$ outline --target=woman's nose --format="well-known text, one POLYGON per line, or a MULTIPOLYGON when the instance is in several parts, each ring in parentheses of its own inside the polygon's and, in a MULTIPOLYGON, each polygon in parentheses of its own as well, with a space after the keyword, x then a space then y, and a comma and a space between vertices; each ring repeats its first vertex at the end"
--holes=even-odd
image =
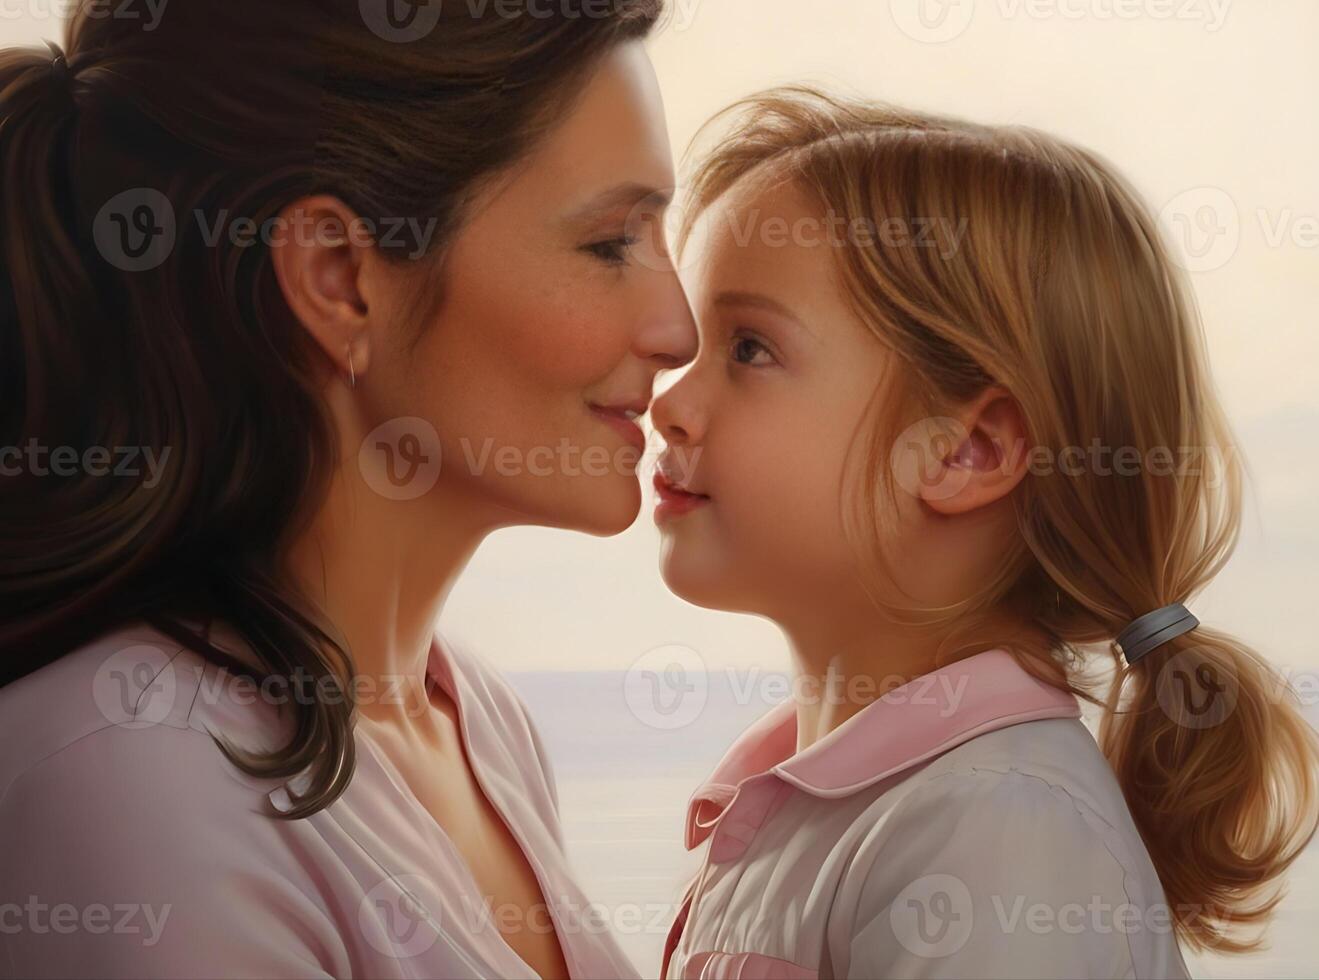
POLYGON ((694 316, 677 275, 671 270, 655 273, 657 295, 652 299, 653 311, 636 335, 635 344, 636 354, 661 369, 671 369, 684 366, 695 358, 698 347, 698 335, 694 316))

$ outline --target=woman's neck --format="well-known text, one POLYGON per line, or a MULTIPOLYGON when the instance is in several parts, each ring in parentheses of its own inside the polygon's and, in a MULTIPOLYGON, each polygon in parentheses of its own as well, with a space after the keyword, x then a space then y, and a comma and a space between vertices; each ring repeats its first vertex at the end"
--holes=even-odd
POLYGON ((374 720, 403 723, 424 713, 426 706, 426 671, 435 625, 450 589, 489 529, 461 519, 465 511, 461 501, 441 501, 442 484, 415 501, 388 500, 375 492, 360 478, 355 453, 346 453, 346 464, 334 475, 327 496, 304 532, 289 546, 284 563, 295 586, 332 626, 354 661, 359 712, 374 720))

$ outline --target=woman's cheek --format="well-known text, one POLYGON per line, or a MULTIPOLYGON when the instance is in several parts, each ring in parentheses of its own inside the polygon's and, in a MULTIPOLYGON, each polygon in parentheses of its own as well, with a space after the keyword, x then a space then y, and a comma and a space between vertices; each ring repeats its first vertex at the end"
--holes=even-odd
POLYGON ((520 287, 523 298, 509 321, 513 328, 512 344, 516 350, 506 352, 538 376, 562 386, 577 386, 583 389, 606 378, 623 360, 631 345, 632 322, 628 315, 628 304, 611 296, 601 295, 602 283, 583 282, 579 269, 565 269, 548 280, 556 285, 546 289, 520 287), (576 283, 573 289, 565 288, 565 283, 576 283))

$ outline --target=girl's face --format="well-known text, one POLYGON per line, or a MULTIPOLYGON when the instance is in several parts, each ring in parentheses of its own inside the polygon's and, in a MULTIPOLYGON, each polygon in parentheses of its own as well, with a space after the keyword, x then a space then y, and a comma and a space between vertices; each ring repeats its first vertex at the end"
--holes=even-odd
MULTIPOLYGON (((426 420, 436 433, 441 506, 456 501, 488 525, 541 524, 604 534, 620 532, 635 520, 642 496, 636 471, 644 446, 643 432, 630 418, 648 410, 656 373, 689 362, 697 346, 695 326, 682 288, 663 247, 658 221, 675 181, 663 109, 652 65, 641 43, 627 43, 608 56, 565 116, 523 163, 480 198, 443 259, 444 290, 437 314, 416 339, 406 330, 383 331, 389 339, 374 351, 366 386, 374 402, 371 430, 385 424, 383 444, 398 436, 394 458, 417 454, 416 419, 426 420)), ((405 292, 384 290, 384 320, 406 320, 405 292)))
POLYGON ((846 304, 838 279, 836 248, 813 203, 791 183, 761 190, 744 182, 722 196, 703 223, 690 295, 699 325, 700 349, 694 364, 656 401, 651 420, 668 445, 655 480, 658 497, 655 517, 663 537, 662 572, 667 585, 681 597, 704 606, 763 614, 781 621, 796 608, 817 610, 862 596, 842 518, 843 491, 849 483, 849 449, 858 430, 867 432, 868 408, 890 362, 885 349, 846 304), (675 483, 701 498, 673 492, 675 483))

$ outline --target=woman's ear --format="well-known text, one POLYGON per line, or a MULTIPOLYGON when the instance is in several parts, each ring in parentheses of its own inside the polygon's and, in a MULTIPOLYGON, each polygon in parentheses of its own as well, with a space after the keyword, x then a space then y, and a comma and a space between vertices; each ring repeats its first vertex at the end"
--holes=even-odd
POLYGON ((373 243, 355 212, 339 199, 328 195, 317 195, 296 200, 280 213, 277 233, 270 247, 275 274, 290 310, 325 353, 336 370, 345 378, 364 374, 370 358, 369 317, 361 279, 373 243))
POLYGON ((943 420, 948 426, 933 433, 925 451, 928 462, 916 487, 918 495, 933 511, 946 516, 967 513, 1006 498, 1028 472, 1029 451, 1027 426, 1018 404, 1002 386, 991 386, 954 416, 943 420))

